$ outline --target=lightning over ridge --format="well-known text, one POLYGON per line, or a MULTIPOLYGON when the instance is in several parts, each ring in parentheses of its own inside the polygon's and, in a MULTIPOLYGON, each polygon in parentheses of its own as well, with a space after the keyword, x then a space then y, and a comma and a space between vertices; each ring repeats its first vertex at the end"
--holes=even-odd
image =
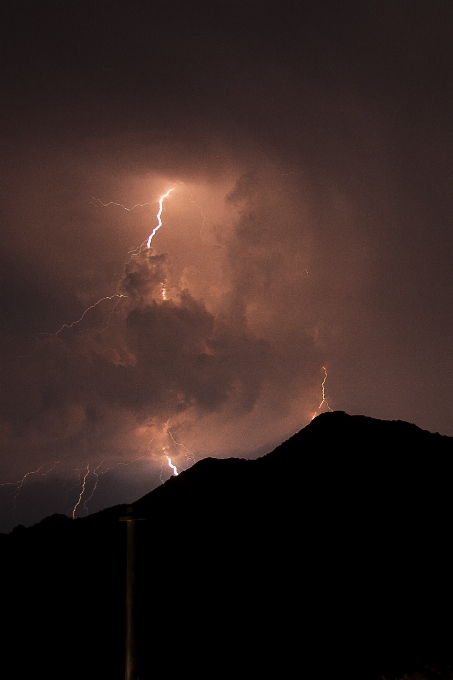
POLYGON ((328 411, 333 412, 327 401, 326 396, 326 389, 325 387, 328 375, 327 370, 323 365, 322 369, 324 372, 324 377, 321 384, 321 394, 322 398, 320 403, 318 407, 313 415, 311 419, 312 420, 318 415, 324 406, 328 411))

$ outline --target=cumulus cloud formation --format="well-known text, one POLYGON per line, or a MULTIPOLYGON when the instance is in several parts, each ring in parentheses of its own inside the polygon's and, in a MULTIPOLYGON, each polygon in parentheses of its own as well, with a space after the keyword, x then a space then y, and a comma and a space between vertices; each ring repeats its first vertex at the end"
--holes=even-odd
MULTIPOLYGON (((452 60, 451 9, 444 3, 416 3, 409 19, 404 2, 304 3, 289 1, 139 3, 111 0, 92 3, 20 0, 2 5, 7 71, 2 121, 5 179, 1 188, 4 225, 0 258, 1 438, 0 481, 10 524, 20 519, 20 496, 30 482, 60 486, 60 511, 71 512, 87 466, 104 504, 132 498, 168 476, 167 455, 181 468, 206 455, 253 455, 268 450, 307 423, 319 406, 324 377, 330 407, 383 418, 401 418, 452 435, 450 413, 453 278, 451 272, 451 105, 446 65, 452 60), (160 197, 171 188, 150 250, 144 246, 155 225, 160 197), (32 471, 16 501, 17 483, 32 471)), ((87 509, 97 507, 95 494, 87 509)))
MULTIPOLYGON (((146 451, 155 429, 173 420, 185 435, 187 448, 198 427, 204 429, 214 414, 217 422, 205 430, 205 445, 198 455, 219 452, 224 455, 239 446, 233 433, 238 420, 250 418, 250 432, 241 435, 241 449, 245 453, 265 444, 270 434, 263 436, 259 429, 260 419, 274 417, 271 439, 286 435, 289 428, 305 422, 319 392, 319 371, 323 353, 317 348, 310 288, 308 284, 309 250, 290 252, 292 240, 286 231, 291 228, 299 244, 309 240, 299 226, 289 224, 295 209, 268 172, 255 170, 240 175, 221 199, 220 211, 230 211, 229 224, 207 223, 201 206, 197 218, 205 233, 191 231, 189 241, 197 240, 199 249, 203 249, 203 260, 173 236, 173 251, 187 253, 195 292, 191 293, 187 267, 172 269, 172 255, 145 248, 130 255, 116 284, 118 292, 94 302, 76 323, 66 320, 57 333, 38 336, 30 353, 16 358, 5 377, 9 388, 3 391, 5 423, 36 459, 36 447, 41 448, 41 456, 50 463, 58 448, 63 448, 68 466, 80 457, 80 438, 97 441, 103 432, 112 447, 112 412, 116 412, 115 433, 125 424, 137 432, 147 422, 150 441, 130 442, 125 452, 122 437, 110 453, 120 460, 146 451), (216 429, 220 424, 233 432, 219 439, 216 429), (302 410, 295 416, 294 405, 299 399, 302 410), (295 311, 299 306, 306 306, 307 316, 295 311), (43 442, 34 440, 39 431, 43 442)), ((171 239, 172 220, 162 228, 171 239)), ((105 454, 89 453, 94 462, 105 454)), ((184 208, 194 202, 191 192, 184 208)), ((164 455, 170 441, 159 450, 164 455)))

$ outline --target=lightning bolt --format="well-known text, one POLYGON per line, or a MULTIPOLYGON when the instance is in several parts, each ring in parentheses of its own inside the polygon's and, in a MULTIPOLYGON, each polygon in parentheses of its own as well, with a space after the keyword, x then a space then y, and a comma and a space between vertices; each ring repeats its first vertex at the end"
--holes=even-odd
MULTIPOLYGON (((92 499, 97 489, 100 477, 116 467, 130 465, 146 457, 148 453, 132 461, 124 463, 118 463, 100 472, 104 460, 91 470, 89 461, 87 464, 81 482, 79 477, 78 483, 66 492, 68 494, 73 488, 80 487, 77 500, 72 509, 72 516, 74 520, 81 503, 88 515, 88 504, 92 499), (91 489, 91 493, 87 496, 90 475, 94 476, 94 483, 91 489)), ((117 293, 102 297, 85 309, 79 318, 69 323, 65 323, 54 333, 49 335, 59 336, 64 330, 72 329, 84 320, 91 310, 108 301, 115 300, 114 304, 109 313, 106 325, 101 332, 108 327, 113 314, 118 305, 129 296, 122 293, 117 293)), ((172 187, 159 197, 158 204, 158 210, 156 216, 157 223, 145 241, 133 251, 128 254, 133 257, 140 254, 145 247, 149 250, 151 246, 152 240, 156 233, 163 225, 162 216, 165 199, 174 191, 176 187, 172 187)), ((145 206, 152 206, 151 202, 138 203, 130 207, 115 201, 104 202, 92 195, 91 204, 98 208, 118 207, 129 212, 145 206)), ((17 499, 28 477, 39 473, 44 468, 44 464, 35 470, 28 471, 21 479, 15 482, 0 484, 0 486, 11 486, 13 490, 13 501, 17 499)), ((193 456, 187 448, 175 439, 172 432, 167 431, 174 445, 184 448, 186 457, 193 456)), ((168 464, 174 475, 178 475, 178 469, 169 456, 165 454, 168 464)), ((165 282, 162 282, 162 298, 167 300, 167 291, 165 282)), ((199 209, 204 221, 206 217, 190 195, 191 202, 199 209)), ((36 347, 31 353, 17 358, 30 358, 36 351, 36 347)), ((45 473, 40 473, 45 475, 49 474, 59 462, 57 462, 45 473)))
POLYGON ((29 471, 25 473, 21 479, 15 482, 11 482, 3 483, 0 486, 10 486, 15 487, 12 493, 12 500, 16 500, 20 493, 27 478, 32 475, 38 474, 44 466, 43 463, 40 467, 35 470, 29 471))
POLYGON ((119 207, 129 212, 131 212, 137 208, 147 206, 153 205, 148 202, 136 204, 130 208, 129 208, 122 204, 114 201, 109 201, 111 202, 104 203, 99 199, 92 196, 91 199, 96 202, 89 202, 96 207, 100 207, 104 208, 108 207, 112 205, 119 207))
MULTIPOLYGON (((88 313, 102 303, 108 300, 116 299, 115 305, 111 311, 106 325, 104 329, 108 327, 112 315, 117 306, 123 298, 128 298, 127 294, 117 293, 109 296, 104 296, 86 308, 80 317, 76 320, 70 323, 64 323, 53 335, 58 336, 63 330, 72 328, 82 322, 88 313)), ((149 250, 153 238, 156 232, 161 228, 162 223, 163 202, 175 188, 168 189, 159 199, 158 204, 158 211, 156 215, 157 224, 144 242, 129 254, 136 255, 140 253, 145 245, 149 250)), ((111 205, 118 207, 130 212, 139 207, 143 207, 147 205, 151 205, 151 203, 139 203, 129 208, 123 204, 113 201, 105 203, 99 199, 92 196, 92 200, 96 202, 91 204, 100 207, 105 208, 111 205)), ((162 296, 164 300, 168 296, 164 282, 162 285, 162 296)), ((36 347, 29 355, 18 356, 17 358, 29 358, 36 351, 36 347)))
POLYGON ((85 500, 83 505, 86 512, 86 516, 90 512, 88 511, 87 504, 93 497, 98 485, 99 479, 98 469, 102 466, 104 460, 103 460, 93 469, 92 473, 95 477, 95 482, 91 491, 91 493, 89 497, 85 500))
POLYGON ((179 473, 178 472, 176 467, 172 462, 170 457, 166 454, 166 457, 168 462, 168 466, 172 469, 173 473, 173 476, 178 476, 179 473))
MULTIPOLYGON (((89 512, 87 505, 93 498, 99 483, 100 477, 119 467, 128 466, 140 461, 146 458, 148 454, 143 455, 131 461, 117 463, 108 467, 101 472, 100 469, 105 462, 104 458, 97 466, 90 470, 90 463, 88 463, 81 483, 80 492, 77 501, 72 510, 72 516, 74 520, 76 512, 81 503, 87 491, 89 476, 93 475, 95 479, 90 494, 83 502, 83 506, 87 516, 89 512)), ((66 492, 66 496, 75 488, 79 486, 80 482, 80 477, 79 481, 66 492)))
MULTIPOLYGON (((132 257, 137 256, 142 252, 146 243, 146 248, 149 249, 153 238, 155 234, 162 225, 162 220, 163 202, 175 188, 173 187, 160 197, 158 203, 158 211, 156 216, 157 220, 157 224, 147 239, 129 253, 132 257)), ((105 203, 99 199, 92 196, 92 200, 91 204, 99 208, 106 208, 112 205, 130 212, 140 207, 153 205, 148 202, 142 203, 138 203, 131 207, 128 207, 121 203, 112 201, 105 203)))
MULTIPOLYGON (((46 464, 44 462, 38 469, 26 472, 21 479, 14 482, 1 483, 0 486, 10 486, 14 488, 11 495, 11 500, 15 503, 16 499, 18 498, 27 478, 33 475, 39 474, 46 464)), ((52 465, 50 469, 43 473, 40 474, 46 478, 48 474, 55 469, 55 467, 59 464, 59 460, 52 465)))
POLYGON ((81 502, 86 489, 86 483, 88 476, 90 472, 90 466, 88 462, 87 467, 82 481, 81 490, 78 499, 72 510, 72 518, 75 519, 75 516, 77 509, 81 502))
POLYGON ((160 197, 159 202, 159 209, 157 215, 156 215, 158 223, 149 236, 147 240, 147 248, 149 249, 151 245, 152 240, 155 234, 160 228, 162 225, 162 219, 161 219, 163 208, 163 203, 164 199, 168 197, 171 192, 175 190, 172 188, 160 197))
POLYGON ((313 415, 311 419, 312 420, 319 414, 321 409, 324 407, 329 411, 333 412, 327 401, 325 387, 328 375, 327 370, 325 366, 321 366, 324 372, 324 377, 321 386, 321 394, 322 398, 320 403, 317 409, 313 415))
MULTIPOLYGON (((170 428, 167 427, 167 433, 174 445, 180 447, 184 450, 186 459, 188 466, 195 463, 195 457, 193 453, 182 443, 177 441, 174 436, 170 428), (191 463, 190 461, 191 458, 191 463)), ((166 424, 168 425, 169 420, 166 424)))
POLYGON ((118 298, 111 313, 113 312, 120 300, 120 298, 126 298, 129 296, 122 294, 118 293, 111 296, 106 296, 100 299, 96 302, 88 307, 83 313, 80 318, 74 321, 69 324, 63 324, 59 330, 54 334, 56 336, 60 333, 65 329, 69 329, 78 324, 82 321, 88 312, 93 309, 106 300, 111 300, 115 298, 118 298))
MULTIPOLYGON (((129 296, 119 293, 108 296, 104 296, 85 309, 80 318, 68 324, 64 323, 54 335, 57 336, 65 329, 70 329, 81 322, 86 317, 87 313, 105 301, 116 299, 116 303, 110 313, 106 327, 108 326, 112 314, 116 307, 120 302, 122 298, 126 298, 129 296)), ((146 243, 146 246, 149 250, 153 238, 155 234, 163 225, 162 218, 163 206, 163 202, 175 188, 171 188, 159 198, 158 205, 158 211, 156 215, 157 223, 146 241, 145 241, 133 251, 129 254, 135 255, 139 254, 146 243)), ((105 208, 111 205, 122 208, 130 213, 137 208, 146 206, 152 203, 139 203, 129 208, 122 204, 114 201, 104 203, 99 199, 92 196, 94 206, 105 208)), ((166 289, 163 283, 162 298, 166 300, 166 289)))

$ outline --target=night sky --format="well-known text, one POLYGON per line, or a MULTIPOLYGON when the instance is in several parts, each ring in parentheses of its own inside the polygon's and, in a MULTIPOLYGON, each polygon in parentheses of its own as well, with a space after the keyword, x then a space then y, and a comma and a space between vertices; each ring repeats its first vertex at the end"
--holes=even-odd
POLYGON ((80 517, 112 504, 133 501, 172 475, 167 458, 181 471, 205 456, 255 456, 268 451, 309 422, 325 394, 330 408, 379 418, 408 420, 427 430, 453 436, 451 412, 453 360, 453 4, 437 0, 298 1, 193 0, 1 0, 2 245, 0 254, 1 438, 0 483, 1 531, 37 521, 56 511, 80 517), (163 202, 162 223, 148 250, 145 243, 157 223, 160 196, 173 189, 163 202))

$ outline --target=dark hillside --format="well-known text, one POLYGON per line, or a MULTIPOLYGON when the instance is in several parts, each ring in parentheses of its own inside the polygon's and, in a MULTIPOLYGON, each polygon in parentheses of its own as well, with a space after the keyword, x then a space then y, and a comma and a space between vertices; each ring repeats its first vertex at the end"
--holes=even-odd
MULTIPOLYGON (((199 676, 260 677, 351 677, 372 678, 451 661, 452 609, 451 516, 450 474, 453 440, 402 422, 387 422, 337 412, 323 414, 271 453, 255 461, 206 459, 133 504, 135 516, 145 519, 138 523, 138 615, 140 679, 199 676)), ((124 678, 124 633, 125 527, 119 520, 127 508, 119 506, 75 522, 56 515, 29 529, 18 529, 2 539, 2 607, 5 624, 3 662, 15 672, 9 676, 23 679, 38 675, 54 680, 124 678)))

